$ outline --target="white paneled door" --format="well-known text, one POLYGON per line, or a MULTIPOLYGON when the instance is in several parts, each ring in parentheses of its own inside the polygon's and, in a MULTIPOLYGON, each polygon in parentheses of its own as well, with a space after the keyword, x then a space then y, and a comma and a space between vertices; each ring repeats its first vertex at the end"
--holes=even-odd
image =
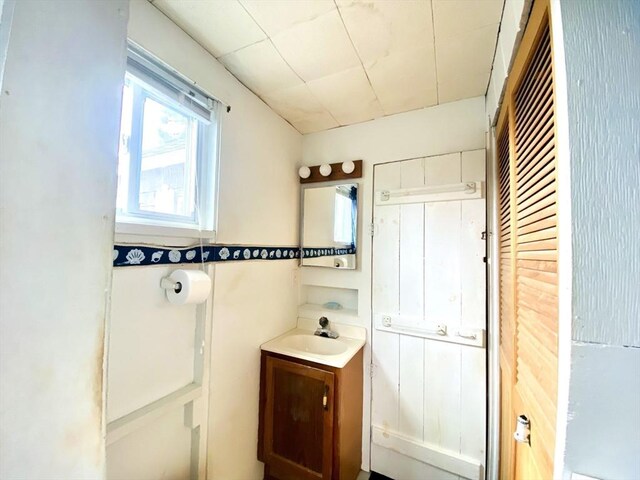
POLYGON ((483 479, 485 464, 486 386, 485 240, 485 150, 478 150, 376 165, 374 173, 373 307, 372 354, 372 425, 371 470, 398 480, 422 480, 483 479))

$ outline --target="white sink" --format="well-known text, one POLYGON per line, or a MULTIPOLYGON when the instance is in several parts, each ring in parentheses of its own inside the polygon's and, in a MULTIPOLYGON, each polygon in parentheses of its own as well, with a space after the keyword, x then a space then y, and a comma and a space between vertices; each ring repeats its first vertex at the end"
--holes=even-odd
POLYGON ((346 344, 335 339, 331 339, 307 334, 294 334, 286 337, 281 340, 281 345, 305 353, 309 353, 321 355, 338 355, 345 352, 348 348, 346 344))
MULTIPOLYGON (((281 354, 339 368, 344 367, 355 354, 361 349, 365 342, 366 332, 364 328, 348 326, 345 332, 340 332, 341 328, 335 324, 330 327, 341 333, 337 340, 313 335, 314 330, 303 328, 298 327, 262 345, 261 350, 281 354), (343 335, 349 333, 351 336, 343 335)), ((308 323, 302 327, 309 327, 308 323)))

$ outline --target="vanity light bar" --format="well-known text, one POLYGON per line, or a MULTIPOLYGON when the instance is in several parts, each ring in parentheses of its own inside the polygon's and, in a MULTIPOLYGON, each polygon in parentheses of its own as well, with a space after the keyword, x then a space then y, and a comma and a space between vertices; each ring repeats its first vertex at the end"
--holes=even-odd
POLYGON ((301 184, 320 182, 325 182, 361 178, 363 171, 363 164, 362 160, 349 161, 318 165, 314 166, 303 166, 299 168, 298 173, 301 184))

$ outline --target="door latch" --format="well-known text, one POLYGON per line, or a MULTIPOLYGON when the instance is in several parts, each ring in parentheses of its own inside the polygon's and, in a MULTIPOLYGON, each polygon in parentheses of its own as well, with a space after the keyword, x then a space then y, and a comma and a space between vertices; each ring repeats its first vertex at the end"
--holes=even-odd
POLYGON ((514 438, 517 442, 529 444, 530 442, 530 422, 528 418, 524 415, 519 415, 517 419, 516 426, 516 430, 514 433, 514 438))

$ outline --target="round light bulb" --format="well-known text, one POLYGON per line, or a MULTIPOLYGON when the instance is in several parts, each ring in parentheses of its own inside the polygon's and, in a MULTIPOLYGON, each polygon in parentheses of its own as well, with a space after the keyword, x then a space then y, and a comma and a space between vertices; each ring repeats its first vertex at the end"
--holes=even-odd
POLYGON ((319 170, 321 175, 325 177, 327 177, 331 174, 332 170, 331 166, 328 164, 322 164, 319 170))
POLYGON ((348 174, 352 173, 355 169, 355 165, 353 161, 346 161, 348 162, 343 162, 341 168, 342 166, 342 171, 347 174, 348 174))
POLYGON ((301 166, 298 172, 300 178, 306 179, 307 177, 308 179, 311 174, 311 171, 309 167, 305 166, 301 166))

